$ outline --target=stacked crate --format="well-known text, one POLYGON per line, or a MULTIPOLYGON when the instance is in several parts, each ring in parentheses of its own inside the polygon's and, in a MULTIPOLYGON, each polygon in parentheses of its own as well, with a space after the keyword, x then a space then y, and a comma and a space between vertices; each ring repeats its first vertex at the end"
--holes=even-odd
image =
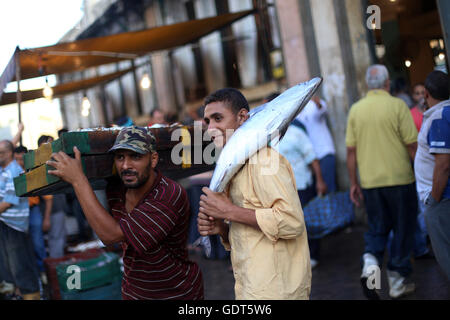
MULTIPOLYGON (((44 144, 36 150, 32 150, 24 155, 25 173, 15 178, 14 182, 17 196, 25 197, 70 192, 72 187, 57 177, 48 173, 49 167, 45 162, 51 159, 52 153, 62 151, 69 155, 74 156, 73 147, 76 146, 80 150, 83 169, 94 190, 103 189, 106 185, 107 179, 115 175, 113 163, 113 156, 107 152, 114 144, 119 129, 90 129, 82 131, 76 131, 63 133, 59 140, 44 144)), ((160 128, 148 128, 156 138, 156 148, 159 155, 159 162, 157 167, 164 175, 176 180, 214 169, 214 164, 205 163, 202 157, 194 159, 194 154, 202 154, 210 142, 202 140, 204 129, 195 128, 198 132, 194 132, 194 126, 172 126, 160 128), (182 162, 177 164, 172 161, 172 151, 178 151, 180 149, 182 162), (200 136, 200 139, 194 139, 194 135, 200 136)))
POLYGON ((121 300, 121 290, 122 274, 119 261, 119 255, 109 252, 104 252, 97 257, 92 259, 81 261, 75 263, 71 262, 63 262, 56 266, 57 276, 62 300, 121 300), (79 276, 78 280, 74 279, 79 276))
POLYGON ((102 249, 91 249, 83 252, 75 253, 66 255, 60 258, 48 258, 44 259, 44 264, 48 281, 50 298, 53 300, 61 300, 61 292, 58 279, 57 271, 56 269, 59 264, 66 262, 70 262, 71 264, 75 264, 81 261, 87 260, 99 257, 105 251, 102 249))

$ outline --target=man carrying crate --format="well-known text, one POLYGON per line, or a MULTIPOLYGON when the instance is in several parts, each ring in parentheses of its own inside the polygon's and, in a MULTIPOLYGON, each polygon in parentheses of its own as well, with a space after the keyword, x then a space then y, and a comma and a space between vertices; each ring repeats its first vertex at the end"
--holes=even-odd
POLYGON ((90 225, 105 245, 122 242, 123 246, 124 276, 122 284, 122 298, 127 300, 150 299, 183 299, 192 300, 203 299, 203 279, 198 265, 188 260, 186 244, 189 221, 189 204, 186 192, 180 185, 164 176, 155 168, 158 162, 158 155, 155 148, 155 138, 147 129, 133 126, 122 129, 118 135, 114 145, 109 151, 114 153, 114 163, 121 181, 116 182, 110 181, 107 187, 108 202, 111 214, 100 204, 83 171, 80 151, 74 146, 75 159, 62 152, 55 153, 47 164, 55 168, 55 170, 49 170, 49 174, 54 174, 72 185, 83 210, 90 225))

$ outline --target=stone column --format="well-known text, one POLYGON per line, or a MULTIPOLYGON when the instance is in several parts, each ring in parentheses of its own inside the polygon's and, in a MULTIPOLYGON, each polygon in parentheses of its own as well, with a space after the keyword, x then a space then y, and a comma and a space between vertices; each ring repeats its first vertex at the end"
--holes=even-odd
MULTIPOLYGON (((173 86, 171 82, 171 74, 168 55, 166 52, 160 52, 152 54, 151 59, 154 82, 157 99, 157 107, 166 112, 175 111, 175 94, 173 86)), ((146 27, 149 28, 163 25, 163 21, 158 3, 154 2, 151 6, 147 7, 145 13, 145 19, 146 27)))
POLYGON ((300 13, 299 3, 298 0, 276 0, 276 6, 281 38, 281 43, 283 51, 284 62, 286 70, 287 82, 288 87, 290 87, 310 79, 310 73, 308 65, 308 60, 304 34, 300 13))

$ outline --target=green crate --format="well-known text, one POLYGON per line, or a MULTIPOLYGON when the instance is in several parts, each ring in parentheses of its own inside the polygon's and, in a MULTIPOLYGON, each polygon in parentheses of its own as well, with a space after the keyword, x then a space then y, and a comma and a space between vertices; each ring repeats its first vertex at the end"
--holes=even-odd
POLYGON ((61 299, 64 300, 122 300, 121 287, 121 283, 122 281, 120 277, 119 279, 115 279, 112 283, 105 286, 99 287, 93 289, 80 291, 72 290, 72 292, 65 292, 61 291, 61 299))
MULTIPOLYGON (((119 257, 116 253, 106 252, 100 255, 99 257, 82 261, 75 262, 64 262, 56 266, 57 277, 61 292, 65 292, 84 291, 90 289, 107 285, 123 277, 120 268, 119 257), (80 289, 69 289, 67 285, 69 277, 73 276, 75 273, 73 269, 68 269, 73 265, 79 267, 80 275, 80 289)), ((69 282, 73 283, 73 278, 71 278, 69 282)))

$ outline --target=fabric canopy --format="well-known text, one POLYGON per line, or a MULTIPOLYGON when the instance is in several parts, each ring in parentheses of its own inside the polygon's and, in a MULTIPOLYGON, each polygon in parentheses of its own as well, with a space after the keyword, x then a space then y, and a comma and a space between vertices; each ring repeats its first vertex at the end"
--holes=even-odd
MULTIPOLYGON (((61 84, 54 87, 52 87, 53 93, 53 97, 59 97, 68 94, 87 89, 97 85, 105 84, 119 77, 120 77, 133 70, 133 67, 128 69, 124 70, 101 76, 88 79, 61 84)), ((21 91, 21 101, 23 102, 45 97, 43 96, 43 88, 33 90, 21 91)), ((3 93, 3 94, 0 100, 0 106, 10 104, 17 103, 17 92, 11 92, 9 93, 3 93)))
MULTIPOLYGON (((193 42, 210 33, 222 28, 254 12, 254 10, 249 10, 236 13, 230 13, 208 18, 195 20, 138 31, 122 33, 108 36, 79 40, 68 43, 61 43, 51 46, 22 50, 18 51, 20 62, 20 80, 53 74, 58 74, 83 70, 87 68, 120 61, 133 59, 151 52, 173 48, 193 42)), ((9 71, 9 81, 15 80, 15 75, 12 79, 9 71)), ((1 77, 7 77, 5 73, 1 77)))

